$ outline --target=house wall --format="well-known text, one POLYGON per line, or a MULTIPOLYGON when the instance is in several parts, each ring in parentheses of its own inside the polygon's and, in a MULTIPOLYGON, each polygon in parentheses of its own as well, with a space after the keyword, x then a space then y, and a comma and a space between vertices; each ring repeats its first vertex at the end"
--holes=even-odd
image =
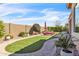
MULTIPOLYGON (((4 29, 6 33, 6 35, 10 33, 13 37, 17 37, 18 36, 20 32, 29 32, 29 31, 32 26, 28 25, 24 26, 26 25, 13 24, 4 23, 6 24, 4 24, 5 28, 4 29)), ((41 32, 44 28, 45 27, 41 27, 41 32)))

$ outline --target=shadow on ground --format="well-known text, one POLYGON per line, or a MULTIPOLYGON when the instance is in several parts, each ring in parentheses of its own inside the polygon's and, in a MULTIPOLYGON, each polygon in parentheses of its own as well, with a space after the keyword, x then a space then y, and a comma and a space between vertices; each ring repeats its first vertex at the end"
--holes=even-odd
POLYGON ((9 55, 11 56, 15 54, 20 54, 27 53, 31 53, 37 51, 41 49, 43 45, 46 40, 42 40, 44 39, 41 40, 36 42, 30 45, 29 46, 22 49, 12 54, 9 55))

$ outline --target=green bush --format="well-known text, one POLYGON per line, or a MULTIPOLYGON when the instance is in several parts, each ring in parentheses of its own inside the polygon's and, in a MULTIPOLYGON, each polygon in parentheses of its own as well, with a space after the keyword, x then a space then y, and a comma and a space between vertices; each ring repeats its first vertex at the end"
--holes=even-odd
POLYGON ((0 38, 2 38, 3 37, 5 33, 4 28, 4 24, 1 20, 0 22, 0 38))
POLYGON ((21 37, 26 37, 27 35, 28 34, 24 32, 20 32, 18 36, 21 37))
POLYGON ((65 27, 61 26, 57 26, 53 27, 48 27, 48 30, 51 31, 58 32, 67 31, 65 27))
POLYGON ((8 40, 7 37, 10 37, 10 39, 13 39, 13 36, 9 34, 5 36, 5 40, 8 40))
POLYGON ((76 27, 75 30, 77 32, 79 32, 79 27, 76 27))

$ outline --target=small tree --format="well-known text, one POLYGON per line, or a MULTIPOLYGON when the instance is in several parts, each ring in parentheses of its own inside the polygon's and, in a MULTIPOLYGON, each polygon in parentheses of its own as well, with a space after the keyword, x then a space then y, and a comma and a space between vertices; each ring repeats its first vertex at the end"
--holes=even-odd
POLYGON ((34 34, 33 33, 33 31, 40 33, 40 30, 41 28, 39 24, 34 24, 31 28, 29 32, 30 35, 34 34))
POLYGON ((1 39, 4 35, 4 25, 2 21, 0 21, 0 37, 1 39))

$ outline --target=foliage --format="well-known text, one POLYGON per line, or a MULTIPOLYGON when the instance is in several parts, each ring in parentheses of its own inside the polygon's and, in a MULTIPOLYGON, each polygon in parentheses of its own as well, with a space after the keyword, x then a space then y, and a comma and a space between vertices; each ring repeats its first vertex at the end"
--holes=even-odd
POLYGON ((69 46, 71 48, 76 48, 76 45, 74 43, 70 43, 69 46))
POLYGON ((66 36, 63 36, 59 39, 60 40, 55 42, 56 46, 61 47, 66 50, 69 48, 75 48, 77 46, 73 43, 72 43, 70 35, 69 38, 66 34, 66 36))
POLYGON ((76 25, 75 31, 78 32, 79 32, 79 27, 77 26, 76 25))
POLYGON ((61 45, 62 41, 58 40, 60 41, 56 41, 55 44, 57 47, 62 47, 62 43, 61 45))
POLYGON ((27 35, 28 34, 24 32, 20 32, 18 36, 21 37, 26 37, 27 35))
POLYGON ((54 26, 56 27, 51 26, 53 27, 48 27, 49 32, 50 31, 59 32, 66 31, 66 28, 62 26, 54 26))
POLYGON ((9 34, 5 36, 5 40, 8 38, 6 37, 10 37, 10 39, 13 39, 13 36, 9 34))
POLYGON ((0 22, 0 38, 2 38, 3 37, 5 33, 4 28, 4 24, 1 20, 0 22))
POLYGON ((68 37, 60 39, 62 40, 62 46, 65 50, 66 49, 69 47, 69 40, 71 40, 66 38, 68 37))
POLYGON ((35 33, 36 32, 40 33, 40 28, 41 28, 39 24, 34 24, 31 28, 29 32, 29 34, 31 34, 32 36, 34 30, 35 33))
POLYGON ((66 35, 66 37, 62 37, 58 40, 60 41, 56 41, 56 46, 63 47, 61 48, 67 49, 69 46, 70 37, 69 39, 66 35))

